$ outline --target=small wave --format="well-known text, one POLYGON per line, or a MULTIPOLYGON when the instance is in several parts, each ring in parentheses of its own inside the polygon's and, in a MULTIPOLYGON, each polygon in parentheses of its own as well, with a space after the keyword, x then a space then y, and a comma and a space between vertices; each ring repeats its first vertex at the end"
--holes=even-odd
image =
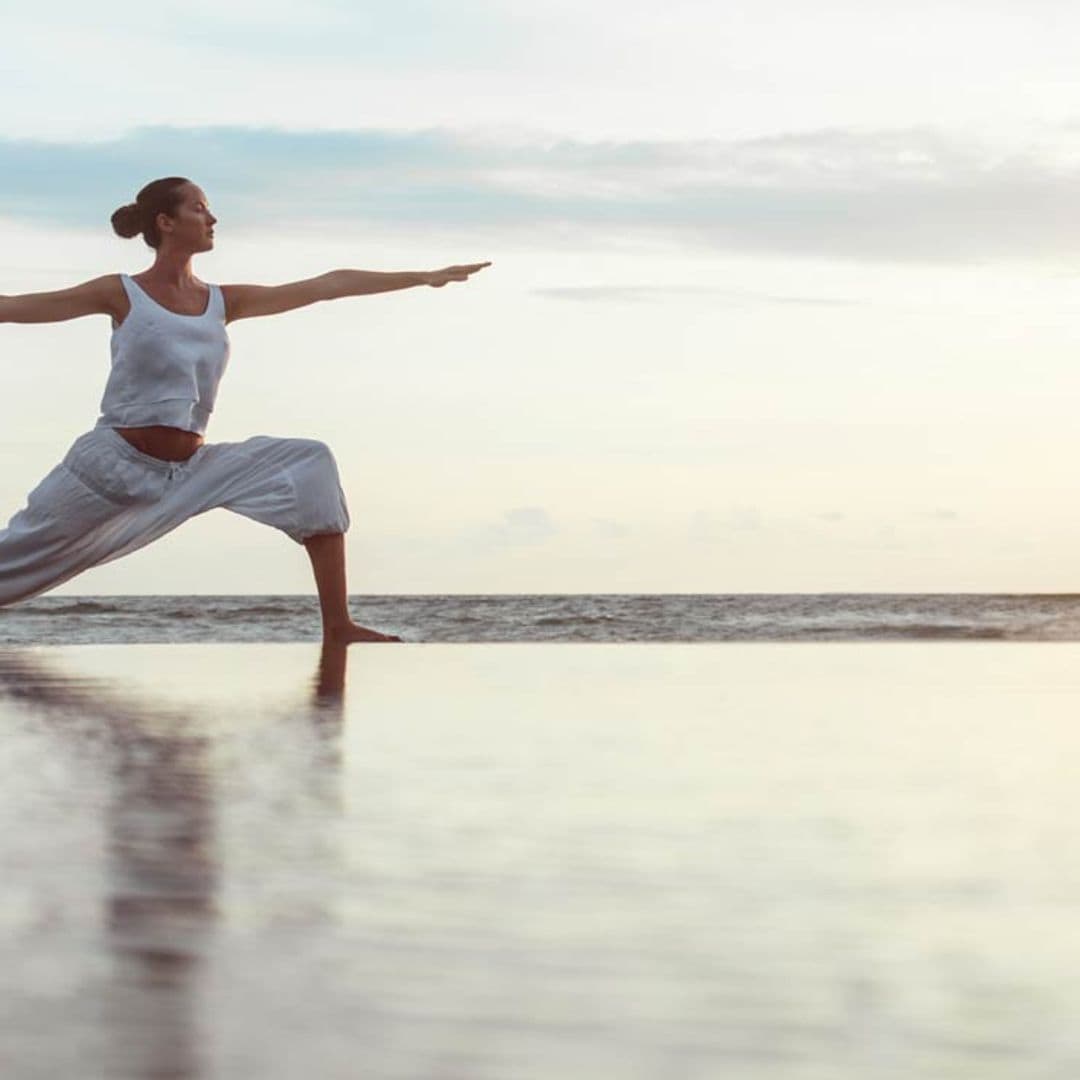
POLYGON ((53 608, 31 609, 25 609, 20 613, 29 616, 38 616, 47 617, 76 614, 107 614, 122 613, 125 609, 114 605, 101 603, 93 601, 76 601, 67 605, 53 608))
POLYGON ((604 614, 598 615, 581 615, 549 616, 541 617, 531 621, 531 625, 540 626, 587 625, 593 625, 619 621, 618 617, 604 614))
MULTIPOLYGON (((231 608, 220 610, 212 608, 179 608, 150 612, 143 615, 148 624, 158 628, 174 623, 193 624, 203 624, 210 630, 226 626, 232 629, 248 626, 280 626, 295 618, 308 619, 311 613, 283 608, 253 606, 241 609, 231 608)), ((317 608, 313 615, 318 620, 317 608)))
POLYGON ((920 638, 1002 639, 1011 636, 1001 628, 993 627, 982 627, 942 625, 926 625, 906 628, 900 631, 902 635, 920 638))
MULTIPOLYGON (((309 607, 302 608, 271 604, 244 606, 212 603, 206 604, 199 604, 139 611, 139 615, 157 623, 173 620, 191 620, 204 619, 210 624, 235 620, 242 621, 250 617, 271 616, 305 616, 309 614, 309 607)), ((317 605, 313 605, 310 610, 318 611, 317 605)))
MULTIPOLYGON (((317 604, 313 601, 302 606, 289 606, 277 604, 254 604, 250 606, 223 606, 219 608, 213 606, 201 607, 195 610, 195 614, 207 617, 214 617, 245 618, 253 616, 306 614, 309 608, 317 611, 317 604)), ((186 615, 192 609, 181 609, 186 615)))
POLYGON ((903 638, 926 639, 1004 639, 1011 636, 1000 627, 983 627, 964 624, 916 624, 907 626, 888 623, 856 624, 845 626, 821 626, 801 631, 797 628, 777 627, 785 636, 791 638, 823 636, 832 638, 869 639, 881 640, 903 638))

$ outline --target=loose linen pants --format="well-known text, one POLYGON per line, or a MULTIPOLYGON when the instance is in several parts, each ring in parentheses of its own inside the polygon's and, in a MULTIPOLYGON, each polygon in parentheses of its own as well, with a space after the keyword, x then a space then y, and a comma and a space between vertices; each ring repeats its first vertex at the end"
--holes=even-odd
POLYGON ((298 543, 315 534, 347 531, 351 521, 334 457, 327 444, 313 439, 254 436, 242 442, 204 444, 184 462, 168 462, 141 452, 110 427, 96 427, 76 438, 62 460, 28 495, 26 504, 0 532, 0 606, 35 596, 59 585, 87 569, 116 559, 154 541, 190 518, 219 506, 280 530, 298 543))

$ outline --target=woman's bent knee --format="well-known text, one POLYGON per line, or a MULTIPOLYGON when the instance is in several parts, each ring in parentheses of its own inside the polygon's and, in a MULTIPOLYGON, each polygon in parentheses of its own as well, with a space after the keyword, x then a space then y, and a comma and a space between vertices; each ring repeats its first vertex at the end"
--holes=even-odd
POLYGON ((330 533, 345 533, 350 527, 350 517, 334 454, 326 442, 314 439, 296 439, 295 443, 299 458, 289 470, 296 494, 296 527, 289 532, 293 539, 300 543, 312 536, 330 533))

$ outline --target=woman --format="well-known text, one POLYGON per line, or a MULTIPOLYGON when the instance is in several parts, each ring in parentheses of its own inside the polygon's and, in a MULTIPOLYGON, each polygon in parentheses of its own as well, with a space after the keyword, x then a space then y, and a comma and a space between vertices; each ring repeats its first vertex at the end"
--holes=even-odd
POLYGON ((112 364, 96 426, 76 439, 61 462, 38 485, 0 534, 0 606, 38 595, 89 569, 141 548, 196 515, 220 506, 279 529, 308 550, 320 600, 324 643, 402 640, 355 624, 348 612, 343 535, 351 522, 333 454, 325 443, 311 439, 256 436, 239 443, 205 443, 204 434, 230 350, 225 325, 235 319, 274 315, 323 300, 464 280, 490 262, 423 272, 386 273, 343 269, 278 286, 207 285, 192 274, 192 256, 212 249, 215 217, 201 188, 183 177, 168 177, 146 184, 135 201, 112 214, 113 229, 124 238, 141 234, 157 255, 152 266, 138 275, 109 274, 61 291, 0 297, 0 322, 56 322, 91 314, 112 316, 112 364))

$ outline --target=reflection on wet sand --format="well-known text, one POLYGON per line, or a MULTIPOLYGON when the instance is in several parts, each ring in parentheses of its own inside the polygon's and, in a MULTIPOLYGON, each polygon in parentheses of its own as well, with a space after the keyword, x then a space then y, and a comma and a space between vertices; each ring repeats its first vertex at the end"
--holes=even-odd
MULTIPOLYGON (((210 1064, 202 1058, 209 1039, 199 1027, 199 981, 212 943, 222 871, 217 842, 218 812, 212 738, 200 732, 198 721, 167 702, 129 693, 115 680, 74 678, 47 655, 24 649, 0 649, 0 697, 16 704, 32 721, 108 747, 110 792, 106 815, 107 878, 104 890, 104 944, 111 961, 102 1006, 104 1060, 100 1070, 88 1066, 87 1073, 116 1077, 196 1077, 206 1074, 210 1064)), ((289 709, 288 720, 310 724, 321 749, 308 763, 322 774, 309 779, 318 787, 333 791, 341 763, 340 744, 348 647, 327 645, 322 648, 305 712, 289 709)))
POLYGON ((343 1080, 435 1077, 483 1079, 647 1076, 906 1080, 918 1076, 1076 1076, 1080 1063, 1074 1034, 1080 982, 1066 949, 1080 895, 1071 825, 1076 816, 1080 645, 905 645, 465 646, 363 651, 345 678, 345 657, 298 644, 90 646, 0 650, 0 1077, 186 1077, 343 1080))

